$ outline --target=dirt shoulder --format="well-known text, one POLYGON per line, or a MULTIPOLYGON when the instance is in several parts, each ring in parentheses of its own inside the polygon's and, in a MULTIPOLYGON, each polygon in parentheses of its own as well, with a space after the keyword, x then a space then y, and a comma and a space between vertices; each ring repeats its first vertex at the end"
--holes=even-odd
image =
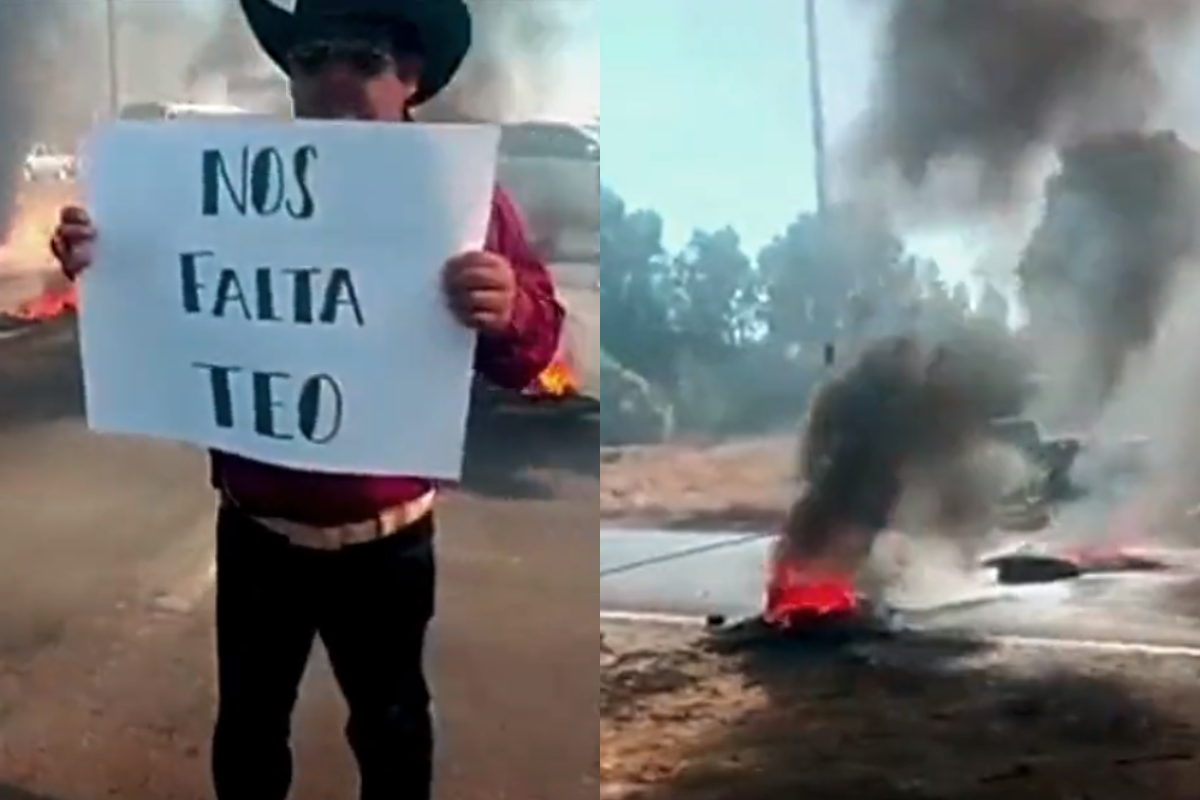
POLYGON ((687 444, 602 449, 601 454, 601 520, 614 524, 713 530, 759 529, 777 526, 791 498, 795 443, 790 436, 711 445, 687 444))
POLYGON ((1071 797, 1105 800, 1143 796, 1177 800, 1193 797, 1200 778, 1200 661, 1179 658, 1024 649, 978 650, 960 645, 926 643, 866 652, 716 654, 697 647, 697 632, 655 627, 602 624, 600 762, 604 797, 613 800, 775 800, 785 796, 829 800, 1004 800, 1014 797, 1054 800, 1071 797))

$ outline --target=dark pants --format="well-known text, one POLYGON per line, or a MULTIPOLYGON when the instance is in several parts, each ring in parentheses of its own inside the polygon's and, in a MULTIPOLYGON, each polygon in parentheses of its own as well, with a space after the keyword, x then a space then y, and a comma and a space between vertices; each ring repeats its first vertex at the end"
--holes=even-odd
POLYGON ((346 733, 361 772, 361 800, 429 800, 431 791, 433 737, 429 694, 423 670, 424 636, 434 611, 435 577, 432 516, 391 537, 333 552, 300 549, 237 510, 225 509, 219 515, 217 551, 217 638, 219 705, 213 744, 213 776, 218 800, 286 800, 293 776, 289 729, 299 687, 315 638, 320 635, 350 712, 346 733))

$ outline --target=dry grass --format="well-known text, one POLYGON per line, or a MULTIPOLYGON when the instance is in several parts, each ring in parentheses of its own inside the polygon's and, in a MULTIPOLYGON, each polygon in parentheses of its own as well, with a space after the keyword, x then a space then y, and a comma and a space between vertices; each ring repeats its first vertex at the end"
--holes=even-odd
POLYGON ((776 527, 790 501, 795 445, 791 437, 782 437, 712 445, 690 444, 605 449, 601 454, 601 513, 604 520, 668 527, 726 529, 776 527))
POLYGON ((1192 798, 1200 778, 1200 693, 1197 662, 1180 658, 1004 649, 987 651, 959 643, 923 644, 846 653, 803 654, 796 650, 722 655, 704 651, 687 632, 641 627, 603 626, 601 760, 605 797, 645 800, 777 800, 790 797, 821 800, 1006 800, 1010 798, 1115 800, 1141 796, 1170 800, 1192 798))

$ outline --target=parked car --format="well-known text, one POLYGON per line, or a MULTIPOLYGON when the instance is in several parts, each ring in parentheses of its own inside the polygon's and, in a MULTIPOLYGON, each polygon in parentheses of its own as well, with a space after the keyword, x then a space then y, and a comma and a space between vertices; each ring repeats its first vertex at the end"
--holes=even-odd
POLYGON ((556 262, 594 262, 599 253, 600 191, 600 149, 598 136, 583 126, 554 122, 527 122, 503 126, 500 146, 499 183, 510 191, 527 218, 535 243, 549 260, 556 262))
POLYGON ((239 106, 223 104, 172 103, 154 101, 135 102, 124 105, 118 113, 118 118, 124 120, 166 121, 179 119, 237 117, 251 114, 253 112, 239 106))
POLYGON ((474 386, 476 406, 481 409, 505 412, 543 412, 572 417, 596 417, 600 412, 601 355, 600 336, 600 301, 598 279, 598 267, 594 264, 556 264, 551 267, 559 297, 567 312, 565 326, 556 357, 548 369, 532 384, 519 393, 497 388, 479 377, 474 386))
POLYGON ((26 181, 36 182, 47 181, 68 181, 74 177, 76 170, 75 158, 71 155, 58 152, 45 143, 38 143, 33 146, 25 158, 24 167, 24 177, 26 181))
POLYGON ((477 400, 487 408, 508 411, 540 411, 571 416, 594 416, 600 413, 599 388, 601 367, 599 277, 600 159, 598 130, 559 122, 529 122, 502 126, 498 182, 509 191, 525 216, 535 245, 551 264, 559 296, 567 311, 566 326, 556 359, 537 381, 520 393, 505 392, 480 381, 476 384, 477 400))

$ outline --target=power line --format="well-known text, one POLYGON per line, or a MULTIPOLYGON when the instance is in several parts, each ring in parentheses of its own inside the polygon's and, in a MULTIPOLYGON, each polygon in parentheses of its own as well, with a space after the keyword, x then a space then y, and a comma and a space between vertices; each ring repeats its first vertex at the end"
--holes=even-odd
POLYGON ((773 538, 777 535, 773 533, 754 533, 731 539, 724 539, 717 542, 630 562, 606 569, 600 569, 600 579, 640 570, 648 567, 672 562, 693 556, 743 546, 760 540, 773 538))

